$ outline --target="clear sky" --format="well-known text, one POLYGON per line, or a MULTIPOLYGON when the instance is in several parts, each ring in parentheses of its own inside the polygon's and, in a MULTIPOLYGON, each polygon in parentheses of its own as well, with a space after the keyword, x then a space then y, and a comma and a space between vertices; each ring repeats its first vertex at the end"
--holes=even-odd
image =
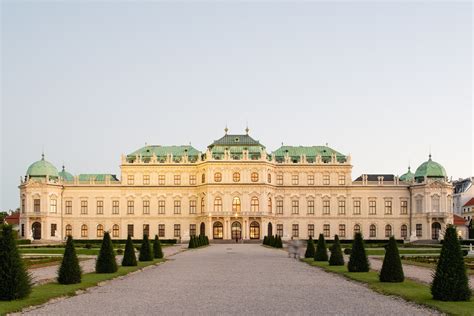
POLYGON ((262 142, 270 153, 281 145, 325 145, 352 156, 354 178, 362 173, 405 173, 409 162, 413 169, 427 159, 430 147, 435 161, 440 162, 454 179, 473 175, 472 46, 472 5, 469 1, 461 2, 257 2, 179 2, 7 1, 1 3, 1 181, 0 210, 19 207, 19 182, 29 165, 40 158, 43 147, 47 159, 60 169, 62 164, 72 173, 119 173, 120 154, 132 152, 145 144, 191 144, 202 151, 215 139, 220 138, 227 123, 231 133, 243 133, 247 122, 252 136, 262 142))

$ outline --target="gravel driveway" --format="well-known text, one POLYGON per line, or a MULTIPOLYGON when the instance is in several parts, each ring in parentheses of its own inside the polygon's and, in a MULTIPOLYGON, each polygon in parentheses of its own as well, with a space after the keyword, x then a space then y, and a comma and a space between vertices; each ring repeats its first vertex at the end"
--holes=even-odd
POLYGON ((278 314, 399 315, 430 315, 433 311, 390 297, 378 294, 361 285, 287 257, 286 253, 279 250, 266 248, 255 244, 219 244, 208 247, 179 253, 163 264, 145 270, 122 279, 114 280, 101 287, 95 287, 80 295, 55 302, 29 312, 33 315, 65 315, 70 314, 97 315, 191 314, 278 314))

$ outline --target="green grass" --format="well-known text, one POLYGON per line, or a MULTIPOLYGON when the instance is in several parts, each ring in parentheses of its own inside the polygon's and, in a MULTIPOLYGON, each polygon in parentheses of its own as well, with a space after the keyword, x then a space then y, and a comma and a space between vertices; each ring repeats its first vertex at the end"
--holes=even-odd
MULTIPOLYGON (((19 253, 22 254, 64 254, 64 248, 19 248, 19 253)), ((76 247, 76 253, 79 255, 98 255, 100 249, 98 248, 90 248, 92 249, 80 248, 76 247)))
POLYGON ((59 263, 62 259, 62 257, 37 257, 35 258, 23 258, 23 262, 24 262, 26 267, 29 268, 35 268, 42 267, 59 263))
POLYGON ((316 262, 311 259, 302 259, 306 262, 311 265, 319 267, 329 272, 340 274, 348 278, 368 285, 369 288, 380 293, 390 295, 394 295, 413 302, 439 310, 450 315, 474 315, 474 300, 472 299, 468 302, 446 302, 433 300, 430 292, 430 288, 428 285, 420 283, 407 279, 402 283, 383 283, 379 281, 377 272, 355 273, 348 272, 346 266, 331 266, 326 262, 316 262))
MULTIPOLYGON (((420 250, 418 249, 399 249, 399 250, 400 255, 415 254, 439 254, 441 250, 437 249, 428 250, 426 249, 420 250)), ((383 249, 366 249, 367 256, 368 255, 377 255, 384 256, 385 254, 385 250, 383 249)))
POLYGON ((144 267, 163 262, 165 259, 155 259, 154 261, 146 262, 138 262, 138 266, 134 267, 120 267, 116 273, 106 274, 87 273, 82 276, 82 281, 80 284, 62 285, 55 282, 37 286, 34 287, 30 296, 24 299, 11 301, 0 301, 0 315, 4 315, 8 313, 19 311, 26 307, 43 304, 51 299, 63 296, 73 296, 77 290, 85 289, 96 285, 101 282, 125 275, 131 272, 136 271, 144 267))

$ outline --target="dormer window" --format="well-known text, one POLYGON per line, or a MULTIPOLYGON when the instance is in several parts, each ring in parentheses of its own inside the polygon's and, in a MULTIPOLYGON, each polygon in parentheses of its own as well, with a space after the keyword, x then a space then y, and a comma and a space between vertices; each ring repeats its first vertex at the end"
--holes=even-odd
POLYGON ((239 142, 240 140, 237 136, 234 140, 234 142, 239 142))

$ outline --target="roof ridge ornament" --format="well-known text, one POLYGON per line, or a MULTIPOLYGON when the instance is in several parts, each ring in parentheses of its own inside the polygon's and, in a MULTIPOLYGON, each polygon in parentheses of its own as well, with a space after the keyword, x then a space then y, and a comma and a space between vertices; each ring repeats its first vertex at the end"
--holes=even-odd
POLYGON ((226 124, 224 131, 225 131, 225 134, 226 136, 229 130, 226 124))

